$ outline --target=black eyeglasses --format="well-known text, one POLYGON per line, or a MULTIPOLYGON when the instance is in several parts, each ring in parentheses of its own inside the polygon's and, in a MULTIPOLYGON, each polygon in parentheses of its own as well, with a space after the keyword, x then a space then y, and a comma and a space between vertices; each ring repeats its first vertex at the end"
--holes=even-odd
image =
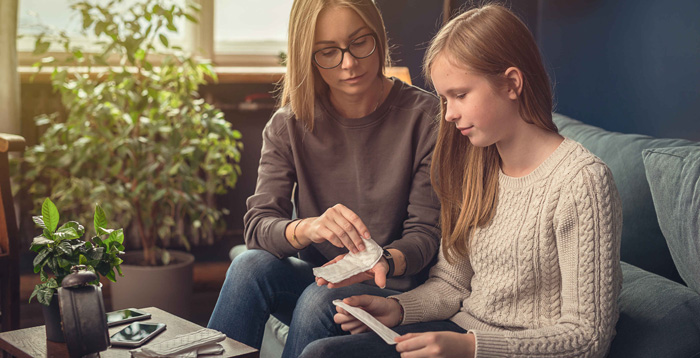
POLYGON ((375 34, 371 33, 359 37, 353 40, 346 48, 334 47, 329 47, 313 52, 313 61, 320 67, 326 69, 331 69, 341 65, 346 51, 356 59, 363 59, 372 55, 376 48, 376 38, 375 34))

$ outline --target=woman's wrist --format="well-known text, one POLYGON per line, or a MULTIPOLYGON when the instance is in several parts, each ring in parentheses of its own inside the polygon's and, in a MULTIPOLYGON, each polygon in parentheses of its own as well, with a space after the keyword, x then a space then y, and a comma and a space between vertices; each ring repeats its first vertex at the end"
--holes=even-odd
POLYGON ((287 226, 285 233, 285 237, 290 244, 296 249, 303 249, 310 244, 301 235, 301 228, 304 224, 305 219, 299 219, 290 222, 287 226))
POLYGON ((391 248, 387 249, 391 254, 393 260, 394 268, 393 277, 399 277, 404 275, 406 271, 406 262, 405 255, 398 249, 391 248))

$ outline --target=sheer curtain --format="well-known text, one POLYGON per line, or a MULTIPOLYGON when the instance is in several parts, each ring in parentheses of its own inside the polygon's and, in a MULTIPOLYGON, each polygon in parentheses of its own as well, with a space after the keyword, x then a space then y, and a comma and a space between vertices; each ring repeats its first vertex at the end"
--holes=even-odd
POLYGON ((18 0, 2 0, 0 3, 0 55, 0 97, 0 107, 2 110, 0 113, 0 132, 20 135, 20 86, 19 75, 17 69, 17 50, 16 45, 18 6, 18 0))

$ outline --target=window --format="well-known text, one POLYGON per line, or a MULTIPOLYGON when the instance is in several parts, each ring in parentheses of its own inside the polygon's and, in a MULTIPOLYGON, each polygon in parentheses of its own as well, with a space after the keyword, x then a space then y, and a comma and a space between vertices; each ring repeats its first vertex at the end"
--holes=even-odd
POLYGON ((214 51, 218 54, 278 55, 281 51, 286 51, 288 23, 293 0, 216 0, 214 6, 214 51))
MULTIPOLYGON (((213 13, 213 21, 201 21, 197 26, 214 31, 199 31, 204 34, 213 33, 213 38, 200 38, 196 41, 213 42, 214 63, 225 65, 278 65, 280 52, 286 51, 288 20, 293 0, 205 0, 199 2, 203 8, 201 14, 213 13)), ((30 64, 38 59, 28 55, 34 50, 34 36, 41 31, 40 23, 58 31, 63 29, 75 45, 85 44, 81 34, 80 16, 69 7, 76 0, 19 0, 19 21, 18 34, 22 36, 17 43, 20 59, 25 65, 30 64)), ((193 26, 185 26, 184 19, 178 26, 178 33, 166 32, 170 43, 185 46, 193 26)), ((120 6, 126 7, 140 0, 124 0, 120 6)), ((182 6, 189 0, 168 0, 182 6)), ((59 52, 64 49, 52 47, 49 51, 59 52)))

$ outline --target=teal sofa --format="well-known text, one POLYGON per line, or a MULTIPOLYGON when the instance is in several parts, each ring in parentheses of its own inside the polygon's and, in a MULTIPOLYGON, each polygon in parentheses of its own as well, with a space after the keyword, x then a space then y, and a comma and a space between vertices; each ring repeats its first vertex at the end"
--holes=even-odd
POLYGON ((623 285, 619 301, 620 315, 616 328, 617 333, 612 343, 609 357, 700 357, 700 143, 681 139, 663 139, 640 135, 610 132, 555 113, 554 120, 562 134, 579 142, 605 162, 610 168, 622 200, 623 220, 621 251, 623 285))
MULTIPOLYGON (((619 298, 620 316, 616 328, 617 333, 612 344, 609 357, 700 357, 700 143, 681 139, 663 139, 640 135, 610 132, 555 113, 554 120, 562 134, 579 142, 604 161, 611 169, 622 200, 623 214, 623 225, 621 245, 621 262, 623 274, 623 287, 619 298)), ((260 358, 279 357, 289 328, 273 318, 268 322, 260 358)), ((245 247, 237 247, 232 252, 233 257, 245 247)))

